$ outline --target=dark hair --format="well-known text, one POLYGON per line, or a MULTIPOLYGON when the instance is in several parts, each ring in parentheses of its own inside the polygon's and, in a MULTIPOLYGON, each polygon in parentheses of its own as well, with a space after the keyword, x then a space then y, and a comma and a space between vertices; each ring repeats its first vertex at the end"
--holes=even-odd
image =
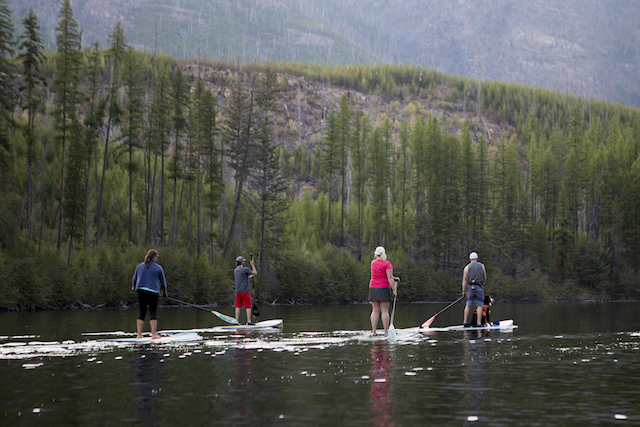
POLYGON ((149 268, 150 264, 154 257, 158 256, 158 252, 154 249, 150 249, 147 253, 145 257, 144 263, 146 268, 149 268))

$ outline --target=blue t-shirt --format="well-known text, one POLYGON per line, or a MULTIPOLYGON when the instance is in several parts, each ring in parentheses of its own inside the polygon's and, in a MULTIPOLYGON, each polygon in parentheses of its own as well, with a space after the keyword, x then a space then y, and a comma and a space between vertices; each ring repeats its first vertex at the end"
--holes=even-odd
POLYGON ((132 279, 133 286, 136 291, 141 290, 167 296, 167 285, 163 268, 152 260, 148 268, 147 269, 144 262, 138 265, 132 279))
POLYGON ((238 266, 234 271, 235 287, 235 294, 241 294, 250 291, 249 277, 252 273, 252 270, 246 267, 242 266, 238 266))

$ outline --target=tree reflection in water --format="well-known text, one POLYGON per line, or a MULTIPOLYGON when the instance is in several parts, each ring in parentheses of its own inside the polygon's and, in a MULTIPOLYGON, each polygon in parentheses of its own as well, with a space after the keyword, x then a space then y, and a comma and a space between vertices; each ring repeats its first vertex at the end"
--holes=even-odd
POLYGON ((161 375, 160 362, 162 356, 154 349, 145 348, 138 351, 131 360, 133 365, 132 378, 130 386, 136 388, 136 409, 135 407, 136 420, 143 425, 148 426, 155 426, 159 425, 158 417, 159 401, 159 380, 161 375))

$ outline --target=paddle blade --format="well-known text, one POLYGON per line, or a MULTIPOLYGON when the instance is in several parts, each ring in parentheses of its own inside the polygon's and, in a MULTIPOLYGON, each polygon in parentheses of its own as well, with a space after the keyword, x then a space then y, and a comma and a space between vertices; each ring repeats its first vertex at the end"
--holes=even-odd
POLYGON ((438 315, 435 315, 433 316, 422 324, 421 327, 423 328, 427 328, 432 324, 435 319, 435 317, 438 315))
POLYGON ((393 343, 397 341, 397 336, 395 328, 392 323, 389 328, 388 331, 388 341, 393 343))
POLYGON ((233 324, 238 324, 238 323, 234 317, 228 316, 219 312, 215 311, 213 311, 211 312, 222 320, 228 323, 233 324))
POLYGON ((252 310, 252 314, 257 317, 260 315, 258 307, 255 301, 253 303, 252 310))

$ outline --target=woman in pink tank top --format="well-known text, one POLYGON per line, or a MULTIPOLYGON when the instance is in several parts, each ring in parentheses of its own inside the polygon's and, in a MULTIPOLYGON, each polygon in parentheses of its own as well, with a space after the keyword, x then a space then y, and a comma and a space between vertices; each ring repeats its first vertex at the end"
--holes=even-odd
POLYGON ((393 268, 391 263, 387 260, 385 248, 379 245, 374 252, 374 259, 371 264, 371 278, 369 286, 369 297, 372 307, 371 319, 372 335, 375 336, 379 320, 381 317, 384 329, 384 335, 387 336, 390 319, 389 316, 389 310, 391 299, 391 295, 397 296, 397 287, 396 282, 399 278, 393 276, 393 268))

